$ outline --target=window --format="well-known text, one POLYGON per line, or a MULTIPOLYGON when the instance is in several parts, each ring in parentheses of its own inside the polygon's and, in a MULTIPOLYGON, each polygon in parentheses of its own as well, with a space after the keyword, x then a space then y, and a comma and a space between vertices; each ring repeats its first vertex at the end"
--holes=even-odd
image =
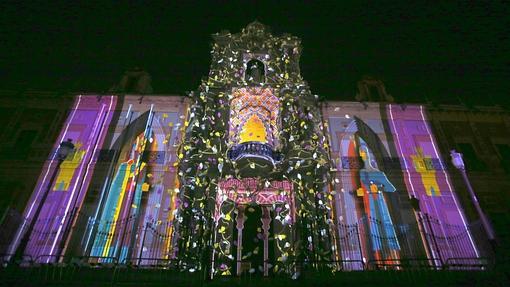
POLYGON ((259 84, 265 82, 265 65, 260 61, 256 59, 253 59, 248 62, 246 66, 245 79, 247 83, 252 84, 259 84))
POLYGON ((17 138, 13 154, 14 155, 14 159, 17 159, 22 160, 27 159, 29 153, 31 149, 32 144, 35 139, 37 135, 37 131, 33 130, 22 130, 19 134, 17 138))
POLYGON ((497 144, 495 145, 500 157, 500 162, 502 167, 505 171, 506 173, 510 173, 510 145, 506 144, 497 144))
POLYGON ((379 91, 377 86, 375 85, 369 85, 369 100, 373 101, 377 101, 382 100, 379 94, 379 91))
POLYGON ((124 89, 124 90, 126 93, 130 93, 137 92, 137 89, 139 78, 134 76, 129 76, 131 77, 128 77, 126 85, 124 89))
POLYGON ((483 161, 479 159, 473 146, 471 143, 459 143, 457 144, 458 148, 458 151, 463 154, 463 159, 467 170, 478 171, 482 171, 486 169, 486 165, 483 161))

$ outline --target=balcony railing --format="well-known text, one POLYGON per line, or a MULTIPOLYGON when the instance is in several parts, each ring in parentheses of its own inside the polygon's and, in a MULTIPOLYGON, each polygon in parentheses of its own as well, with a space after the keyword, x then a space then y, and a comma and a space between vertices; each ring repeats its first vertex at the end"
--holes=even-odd
POLYGON ((273 165, 277 162, 281 160, 281 154, 273 150, 272 146, 263 143, 257 142, 247 142, 236 145, 229 150, 228 155, 231 160, 236 161, 243 158, 247 158, 252 157, 264 159, 271 162, 273 165))

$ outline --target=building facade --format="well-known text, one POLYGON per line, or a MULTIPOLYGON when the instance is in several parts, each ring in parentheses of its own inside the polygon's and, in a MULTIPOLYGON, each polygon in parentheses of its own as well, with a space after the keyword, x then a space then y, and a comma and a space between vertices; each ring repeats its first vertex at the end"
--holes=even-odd
MULTIPOLYGON (((81 255, 90 264, 112 263, 156 266, 162 262, 178 262, 179 267, 191 271, 206 270, 209 277, 251 274, 297 276, 303 268, 318 267, 334 270, 399 269, 424 265, 440 268, 454 264, 475 266, 491 253, 482 231, 475 228, 477 218, 458 173, 449 162, 449 150, 456 149, 463 153, 472 180, 483 208, 489 212, 498 232, 508 221, 504 203, 508 202, 506 174, 510 143, 510 118, 508 112, 497 108, 479 108, 475 111, 466 108, 394 103, 381 81, 371 78, 360 80, 355 101, 323 101, 311 92, 299 69, 300 39, 290 35, 274 36, 261 23, 254 22, 236 34, 223 32, 213 35, 212 60, 209 74, 195 91, 186 96, 152 95, 149 76, 141 71, 127 73, 112 94, 67 96, 68 102, 56 109, 49 99, 40 119, 31 111, 30 99, 11 108, 6 101, 2 108, 16 113, 4 113, 3 154, 15 147, 16 152, 31 155, 43 144, 43 149, 30 167, 23 165, 24 156, 6 157, 2 185, 9 195, 3 218, 2 251, 6 260, 22 256, 41 263, 57 262, 81 255), (10 165, 28 170, 21 174, 15 170, 8 171, 10 165), (64 146, 72 147, 67 154, 61 154, 64 146), (25 184, 16 191, 20 181, 25 184), (15 210, 24 210, 17 216, 15 210)), ((33 100, 45 102, 40 96, 33 100)))

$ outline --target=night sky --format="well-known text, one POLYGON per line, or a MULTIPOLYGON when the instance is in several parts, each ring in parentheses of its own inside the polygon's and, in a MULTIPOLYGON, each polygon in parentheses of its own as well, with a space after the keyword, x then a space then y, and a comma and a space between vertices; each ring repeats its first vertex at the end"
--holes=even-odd
POLYGON ((124 71, 135 66, 141 66, 152 75, 154 92, 182 94, 186 91, 196 89, 202 77, 207 75, 210 62, 210 35, 225 29, 236 34, 251 21, 257 20, 269 26, 274 34, 290 33, 301 38, 304 49, 301 61, 301 73, 310 84, 312 92, 330 99, 353 100, 357 81, 364 75, 372 75, 384 81, 390 94, 400 101, 413 102, 430 100, 455 103, 459 100, 487 104, 506 104, 510 89, 510 5, 493 2, 475 3, 440 1, 435 5, 405 1, 401 4, 381 5, 368 4, 347 5, 288 3, 257 5, 248 2, 240 4, 147 4, 138 1, 118 6, 102 3, 88 4, 66 1, 51 4, 28 1, 24 4, 2 0, 0 10, 0 89, 58 91, 104 92, 119 80, 124 71))

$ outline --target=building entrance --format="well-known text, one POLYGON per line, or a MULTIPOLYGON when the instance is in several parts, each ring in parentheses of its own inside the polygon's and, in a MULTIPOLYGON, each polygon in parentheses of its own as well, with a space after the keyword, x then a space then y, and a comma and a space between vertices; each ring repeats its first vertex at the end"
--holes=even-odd
POLYGON ((269 182, 265 188, 257 189, 258 181, 254 179, 247 179, 239 180, 220 181, 217 197, 215 215, 216 227, 216 233, 214 259, 213 265, 217 267, 217 273, 226 275, 259 274, 263 276, 269 276, 272 269, 278 261, 282 262, 288 252, 292 242, 291 227, 295 217, 294 198, 292 194, 292 185, 288 182, 269 182))

